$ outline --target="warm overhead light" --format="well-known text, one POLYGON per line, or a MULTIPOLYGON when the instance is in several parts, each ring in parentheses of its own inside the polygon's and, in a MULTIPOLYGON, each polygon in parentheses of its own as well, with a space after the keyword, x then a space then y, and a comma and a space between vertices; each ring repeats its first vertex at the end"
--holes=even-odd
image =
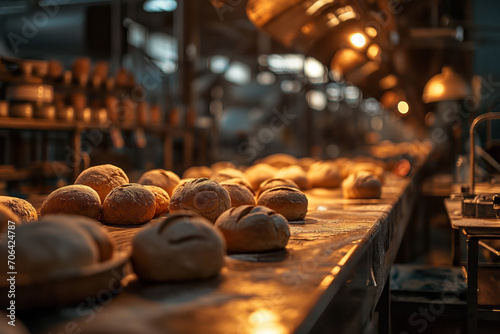
POLYGON ((365 31, 368 36, 372 38, 375 38, 376 37, 378 33, 376 28, 369 26, 365 28, 365 31))
POLYGON ((381 50, 379 46, 377 44, 373 44, 369 46, 367 50, 367 54, 370 59, 374 60, 379 58, 381 54, 381 50))
POLYGON ((407 102, 403 101, 400 101, 397 105, 397 107, 398 111, 402 114, 407 114, 409 110, 409 106, 407 102))
POLYGON ((356 33, 352 35, 351 34, 350 40, 352 44, 356 47, 360 48, 364 46, 366 44, 366 40, 365 36, 361 33, 356 33))
POLYGON ((471 94, 469 86, 462 76, 454 72, 452 68, 448 67, 443 67, 442 72, 432 77, 425 85, 422 97, 423 102, 426 103, 449 100, 460 100, 465 98, 471 94))
POLYGON ((396 86, 398 82, 397 77, 391 74, 381 79, 379 82, 380 87, 384 90, 387 90, 392 88, 396 86))
POLYGON ((146 0, 143 5, 143 9, 148 12, 171 12, 176 10, 177 8, 177 1, 175 0, 146 0))

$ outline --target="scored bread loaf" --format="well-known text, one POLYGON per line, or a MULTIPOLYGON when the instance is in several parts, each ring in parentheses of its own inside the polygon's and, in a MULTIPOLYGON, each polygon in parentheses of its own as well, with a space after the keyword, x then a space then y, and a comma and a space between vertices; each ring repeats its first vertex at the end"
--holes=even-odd
POLYGON ((153 192, 140 184, 135 184, 127 184, 117 187, 110 192, 106 198, 103 204, 102 214, 101 218, 104 223, 120 225, 129 225, 142 224, 149 221, 154 217, 156 209, 156 199, 153 192))
POLYGON ((258 198, 257 205, 265 206, 284 216, 288 221, 300 220, 304 219, 307 213, 308 204, 308 200, 305 194, 299 190, 289 187, 280 186, 268 190, 262 193, 258 198))
POLYGON ((224 187, 228 193, 230 197, 231 203, 231 207, 237 207, 243 205, 255 205, 255 199, 253 195, 245 186, 227 181, 219 183, 224 187))
POLYGON ((289 179, 281 178, 270 178, 261 183, 260 186, 257 191, 256 197, 258 198, 263 192, 276 187, 284 186, 294 188, 300 190, 299 186, 296 183, 289 179))
POLYGON ((355 173, 351 174, 343 181, 342 185, 343 197, 347 199, 377 199, 381 197, 381 189, 382 185, 381 182, 376 175, 367 171, 360 171, 355 173))

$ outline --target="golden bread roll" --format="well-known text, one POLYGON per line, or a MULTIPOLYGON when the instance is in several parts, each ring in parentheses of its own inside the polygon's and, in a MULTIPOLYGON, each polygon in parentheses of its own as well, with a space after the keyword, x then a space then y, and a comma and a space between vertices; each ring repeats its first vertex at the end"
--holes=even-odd
POLYGON ((217 275, 223 266, 225 249, 223 237, 219 231, 206 219, 194 213, 186 211, 173 212, 165 217, 158 223, 137 233, 132 242, 132 252, 131 261, 135 272, 139 278, 150 281, 174 281, 200 279, 211 277, 217 275))
POLYGON ((88 168, 81 173, 76 180, 75 184, 87 185, 96 191, 99 195, 102 204, 106 197, 111 190, 118 186, 129 183, 129 179, 123 170, 120 168, 110 164, 100 165, 88 168))
POLYGON ((212 164, 210 167, 212 171, 216 171, 229 168, 233 169, 237 169, 237 167, 234 163, 227 161, 220 161, 212 164))
POLYGON ((384 173, 385 171, 383 167, 378 164, 369 162, 364 162, 360 163, 356 163, 350 168, 349 173, 349 174, 353 174, 362 171, 366 171, 371 173, 378 177, 381 182, 385 181, 384 180, 384 173))
POLYGON ((60 188, 54 191, 47 196, 43 202, 40 211, 40 215, 53 214, 70 214, 86 216, 93 219, 98 219, 102 208, 100 197, 96 191, 88 186, 84 185, 69 185, 60 188))
POLYGON ((238 184, 245 187, 246 188, 254 195, 255 194, 253 189, 250 183, 247 179, 235 178, 231 179, 229 179, 222 182, 227 183, 229 183, 238 184))
POLYGON ((102 214, 101 218, 104 223, 120 225, 130 225, 146 223, 154 217, 156 209, 156 199, 154 193, 140 184, 125 184, 114 189, 110 192, 103 203, 102 214))
POLYGON ((188 181, 176 189, 170 200, 169 211, 172 212, 183 210, 190 210, 206 218, 213 223, 214 223, 221 213, 227 210, 231 207, 231 201, 228 192, 218 183, 212 180, 204 178, 200 178, 188 181))
POLYGON ((276 153, 278 154, 273 154, 266 157, 257 162, 267 164, 279 169, 282 168, 295 165, 298 165, 299 163, 298 159, 291 155, 282 153, 276 153))
MULTIPOLYGON (((20 222, 20 220, 18 216, 8 207, 2 204, 0 204, 0 233, 7 233, 8 228, 9 224, 9 221, 14 222, 15 226, 17 226, 20 222)), ((12 228, 10 229, 14 229, 16 228, 12 228)))
POLYGON ((185 170, 182 176, 182 179, 195 178, 208 178, 212 175, 212 171, 213 170, 208 167, 204 166, 194 166, 185 170))
MULTIPOLYGON (((54 215, 45 215, 37 223, 20 225, 16 229, 16 260, 17 282, 29 282, 42 281, 63 276, 69 272, 75 273, 80 271, 82 267, 90 266, 99 262, 100 258, 99 250, 93 236, 79 223, 72 223, 72 219, 82 220, 87 218, 80 216, 54 215)), ((7 258, 7 240, 3 239, 0 243, 0 253, 7 258)), ((8 271, 3 270, 0 277, 8 271)))
POLYGON ((220 169, 216 171, 213 172, 210 178, 211 179, 219 183, 229 179, 238 178, 245 179, 245 174, 239 170, 232 168, 227 168, 225 169, 220 169))
POLYGON ((187 179, 181 179, 175 188, 174 187, 173 193, 175 193, 175 192, 179 187, 184 185, 186 183, 193 180, 198 179, 196 178, 189 178, 187 179))
POLYGON ((245 170, 245 174, 247 179, 252 186, 254 190, 257 190, 262 182, 268 179, 273 178, 277 171, 277 169, 267 164, 260 163, 255 165, 251 166, 245 170))
POLYGON ((309 184, 312 188, 335 188, 340 186, 342 179, 339 168, 338 168, 337 164, 331 161, 321 161, 315 163, 311 165, 307 173, 309 184))
POLYGON ((256 196, 257 198, 264 192, 270 189, 277 187, 284 186, 294 188, 300 190, 299 186, 296 183, 289 179, 281 178, 270 178, 261 183, 260 186, 257 191, 256 196))
POLYGON ((35 221, 39 218, 37 212, 32 204, 25 200, 19 198, 7 196, 0 196, 0 204, 1 204, 7 207, 18 217, 21 222, 30 222, 35 221))
POLYGON ((349 175, 342 183, 343 197, 347 199, 376 199, 380 198, 381 194, 381 182, 377 176, 372 173, 365 171, 360 171, 349 175))
POLYGON ((155 206, 155 213, 154 218, 158 217, 168 212, 168 207, 170 200, 170 198, 167 192, 163 189, 159 187, 150 185, 143 186, 151 191, 152 191, 155 196, 156 205, 155 206))
POLYGON ((245 205, 237 208, 233 208, 223 213, 216 221, 215 226, 219 228, 223 235, 226 241, 226 247, 229 252, 242 253, 259 252, 270 251, 285 248, 289 240, 290 234, 288 223, 285 217, 264 206, 259 206, 245 205))
POLYGON ((144 173, 138 181, 139 184, 146 185, 152 185, 157 186, 165 190, 171 198, 174 189, 181 179, 173 172, 161 169, 155 169, 144 173))
POLYGON ((300 220, 304 219, 307 213, 308 204, 308 200, 305 194, 295 188, 280 186, 268 190, 262 193, 258 198, 257 205, 265 206, 284 216, 288 221, 300 220))
POLYGON ((255 205, 255 200, 254 196, 245 186, 235 183, 228 181, 224 181, 219 184, 224 187, 227 191, 230 197, 231 201, 231 207, 237 207, 243 205, 255 205))
POLYGON ((306 172, 300 167, 298 166, 288 166, 290 167, 285 167, 277 171, 274 177, 276 178, 280 178, 289 179, 295 182, 302 190, 307 189, 309 188, 307 176, 306 172))

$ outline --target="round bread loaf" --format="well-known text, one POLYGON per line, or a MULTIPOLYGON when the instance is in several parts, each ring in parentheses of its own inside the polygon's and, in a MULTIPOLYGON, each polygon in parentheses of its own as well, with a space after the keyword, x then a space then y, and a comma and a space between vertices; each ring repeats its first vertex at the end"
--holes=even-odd
POLYGON ((246 177, 252 186, 253 190, 257 190, 262 182, 268 179, 273 178, 277 171, 277 169, 267 164, 260 163, 249 167, 245 172, 246 177))
POLYGON ((280 168, 288 167, 289 166, 298 165, 299 162, 298 159, 291 155, 282 153, 276 153, 278 154, 273 154, 266 157, 260 160, 259 159, 259 163, 264 163, 272 166, 279 169, 280 168))
POLYGON ((89 168, 80 173, 74 184, 80 184, 89 186, 97 192, 102 204, 106 197, 111 190, 118 186, 129 183, 129 179, 123 170, 120 168, 110 164, 100 165, 89 168))
POLYGON ((237 184, 243 186, 249 190, 252 194, 253 195, 255 194, 253 189, 251 185, 247 179, 235 178, 231 179, 229 179, 222 182, 227 183, 237 184))
POLYGON ((284 216, 288 221, 300 220, 304 219, 307 213, 308 201, 306 195, 299 190, 289 187, 275 187, 264 192, 258 197, 257 205, 262 205, 271 209, 284 216))
POLYGON ((277 171, 274 177, 276 178, 280 178, 289 179, 296 183, 300 188, 301 189, 308 189, 308 181, 306 172, 300 167, 298 166, 288 166, 290 167, 285 167, 277 171))
POLYGON ((212 171, 209 167, 203 166, 194 166, 185 170, 182 176, 182 179, 197 178, 208 178, 212 175, 212 171))
POLYGON ((255 199, 253 195, 245 186, 230 182, 227 181, 219 183, 227 190, 231 200, 231 207, 237 207, 243 205, 255 205, 255 199))
POLYGON ((54 191, 47 196, 43 202, 40 211, 40 215, 53 214, 72 214, 86 216, 94 219, 98 219, 102 208, 100 197, 96 191, 88 186, 84 185, 69 185, 60 188, 54 191))
POLYGON ((369 162, 360 162, 353 165, 352 165, 348 172, 350 174, 356 173, 362 171, 370 172, 370 173, 375 175, 381 181, 385 180, 384 179, 384 174, 385 170, 384 169, 380 164, 369 162))
POLYGON ((156 209, 156 201, 154 193, 143 186, 139 184, 127 184, 114 188, 107 196, 103 204, 102 215, 101 217, 102 221, 108 224, 127 225, 142 224, 149 221, 154 217, 156 209))
POLYGON ((212 164, 210 167, 212 171, 216 171, 229 168, 233 169, 237 169, 237 166, 233 163, 229 161, 220 161, 212 164))
POLYGON ((270 209, 263 206, 244 205, 237 208, 233 208, 223 213, 216 221, 215 226, 219 228, 223 235, 226 241, 226 245, 229 252, 242 253, 259 252, 270 251, 285 248, 288 242, 290 235, 289 227, 286 218, 270 209))
POLYGON ((2 204, 0 204, 0 233, 4 233, 8 231, 9 221, 14 222, 17 226, 20 222, 19 217, 11 210, 6 206, 2 204))
MULTIPOLYGON (((43 217, 35 224, 22 224, 16 228, 16 270, 18 274, 17 281, 29 282, 42 281, 51 278, 59 277, 71 271, 78 272, 83 267, 98 263, 100 258, 99 251, 93 238, 80 224, 73 224, 61 218, 66 216, 58 215, 48 215, 43 217)), ((2 239, 0 243, 0 252, 6 259, 8 252, 8 239, 2 239)), ((8 270, 3 270, 0 276, 5 274, 8 270)))
POLYGON ((183 210, 189 210, 199 214, 214 223, 221 213, 227 210, 231 207, 231 201, 228 192, 218 183, 212 180, 204 178, 199 178, 197 179, 191 180, 178 187, 171 198, 169 206, 169 211, 172 212, 183 210))
POLYGON ((137 233, 132 242, 132 254, 131 259, 134 270, 141 279, 152 281, 172 281, 202 279, 217 275, 223 266, 225 247, 222 235, 208 220, 194 213, 185 211, 179 211, 168 215, 158 223, 137 233))
POLYGON ((365 171, 359 171, 359 172, 351 174, 343 181, 342 186, 343 193, 343 197, 347 199, 377 199, 381 197, 381 181, 373 174, 369 172, 365 171))
POLYGON ((0 196, 0 204, 1 204, 7 207, 18 217, 21 222, 27 222, 36 221, 38 218, 38 214, 34 207, 27 201, 19 198, 7 196, 0 196))
POLYGON ((155 196, 156 205, 155 206, 155 213, 154 218, 158 217, 168 212, 168 207, 170 200, 170 198, 167 192, 163 189, 159 187, 150 185, 143 186, 151 191, 152 191, 155 196))
POLYGON ((335 188, 340 186, 342 180, 339 169, 335 163, 331 161, 321 161, 315 163, 311 165, 307 173, 307 175, 310 187, 317 188, 335 188))
POLYGON ((213 172, 210 178, 215 181, 220 183, 221 182, 231 179, 236 178, 245 179, 245 174, 239 170, 231 168, 227 168, 225 169, 221 169, 213 172))
POLYGON ((155 169, 144 173, 139 180, 138 183, 144 185, 152 185, 157 186, 165 190, 171 198, 174 189, 181 179, 173 172, 161 169, 155 169))
POLYGON ((300 190, 300 189, 296 183, 291 180, 283 178, 270 178, 261 183, 256 195, 257 198, 264 192, 270 189, 282 186, 294 188, 298 190, 300 190))

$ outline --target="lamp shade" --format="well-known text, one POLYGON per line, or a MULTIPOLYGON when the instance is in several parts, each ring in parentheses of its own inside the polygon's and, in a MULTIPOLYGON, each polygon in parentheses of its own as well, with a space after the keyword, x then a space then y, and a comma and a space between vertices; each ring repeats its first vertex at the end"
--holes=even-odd
POLYGON ((442 72, 432 77, 425 85, 422 97, 423 102, 427 103, 450 100, 458 100, 466 98, 467 96, 471 94, 469 86, 462 76, 454 72, 452 68, 448 67, 443 67, 442 72))

